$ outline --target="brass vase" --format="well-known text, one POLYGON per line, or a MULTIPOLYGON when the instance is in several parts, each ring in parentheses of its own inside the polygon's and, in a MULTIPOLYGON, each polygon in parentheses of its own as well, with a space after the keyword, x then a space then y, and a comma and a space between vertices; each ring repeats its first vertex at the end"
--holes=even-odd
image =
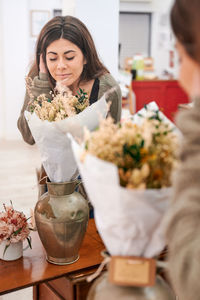
POLYGON ((41 195, 35 207, 35 212, 34 210, 36 225, 39 236, 47 254, 47 260, 53 264, 62 265, 69 264, 77 261, 79 257, 78 253, 86 231, 89 217, 89 211, 88 204, 81 194, 75 191, 80 182, 76 179, 75 181, 59 183, 47 182, 47 191, 45 194, 41 195))

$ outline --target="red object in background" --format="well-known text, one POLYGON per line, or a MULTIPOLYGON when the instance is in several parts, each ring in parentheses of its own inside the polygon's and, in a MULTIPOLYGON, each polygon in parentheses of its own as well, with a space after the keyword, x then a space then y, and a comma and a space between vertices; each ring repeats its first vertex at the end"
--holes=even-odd
POLYGON ((132 81, 132 88, 136 96, 136 112, 142 108, 151 101, 155 101, 159 107, 163 112, 170 120, 174 122, 174 117, 178 109, 178 105, 181 104, 188 103, 189 101, 188 97, 179 84, 177 80, 156 80, 154 81, 132 81))

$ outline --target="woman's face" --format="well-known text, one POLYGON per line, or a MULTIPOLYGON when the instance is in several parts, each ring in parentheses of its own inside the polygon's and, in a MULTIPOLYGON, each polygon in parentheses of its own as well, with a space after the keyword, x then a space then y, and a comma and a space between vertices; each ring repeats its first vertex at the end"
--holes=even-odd
POLYGON ((199 64, 188 55, 183 46, 180 42, 179 43, 177 40, 176 47, 178 51, 180 64, 179 69, 179 82, 182 87, 189 96, 195 96, 200 95, 200 68, 199 64))
POLYGON ((46 54, 46 60, 48 69, 52 77, 57 81, 63 81, 63 84, 72 88, 72 90, 74 86, 76 88, 82 72, 84 65, 86 62, 82 52, 77 46, 68 40, 60 38, 62 39, 57 40, 53 42, 47 47, 46 54))

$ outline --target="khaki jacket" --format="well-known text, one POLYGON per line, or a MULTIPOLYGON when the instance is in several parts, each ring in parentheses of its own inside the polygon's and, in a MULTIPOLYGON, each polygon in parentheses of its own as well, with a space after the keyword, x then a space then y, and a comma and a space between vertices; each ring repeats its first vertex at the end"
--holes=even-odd
POLYGON ((177 119, 177 124, 183 134, 183 142, 180 157, 181 161, 181 165, 176 175, 174 183, 174 190, 173 201, 171 205, 171 210, 168 217, 167 243, 169 247, 169 274, 172 284, 177 295, 177 299, 184 300, 200 300, 200 286, 199 282, 200 278, 200 97, 199 99, 195 99, 193 108, 180 112, 177 119))

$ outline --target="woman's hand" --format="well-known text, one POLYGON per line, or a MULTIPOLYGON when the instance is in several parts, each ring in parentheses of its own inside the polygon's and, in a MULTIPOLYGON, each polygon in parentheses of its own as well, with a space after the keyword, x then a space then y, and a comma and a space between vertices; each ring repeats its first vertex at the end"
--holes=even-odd
POLYGON ((47 73, 46 69, 42 56, 42 54, 40 54, 40 60, 39 69, 41 73, 47 73))

